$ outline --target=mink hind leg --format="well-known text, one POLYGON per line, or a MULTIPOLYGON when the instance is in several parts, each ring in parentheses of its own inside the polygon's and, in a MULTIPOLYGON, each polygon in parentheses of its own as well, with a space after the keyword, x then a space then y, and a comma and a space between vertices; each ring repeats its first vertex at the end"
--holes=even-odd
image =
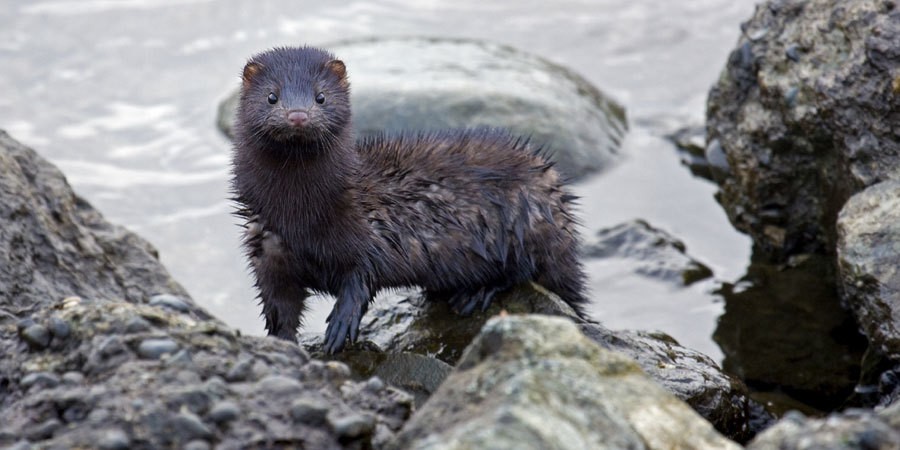
POLYGON ((551 261, 544 261, 539 264, 535 281, 539 284, 557 295, 575 311, 579 318, 588 320, 588 316, 584 309, 588 302, 585 292, 586 275, 575 251, 569 251, 557 256, 551 261))
POLYGON ((437 300, 446 301, 454 312, 462 316, 467 316, 477 311, 486 311, 491 305, 497 294, 504 292, 512 287, 512 283, 504 282, 496 282, 498 283, 474 287, 469 287, 454 289, 426 290, 425 295, 429 300, 437 300))

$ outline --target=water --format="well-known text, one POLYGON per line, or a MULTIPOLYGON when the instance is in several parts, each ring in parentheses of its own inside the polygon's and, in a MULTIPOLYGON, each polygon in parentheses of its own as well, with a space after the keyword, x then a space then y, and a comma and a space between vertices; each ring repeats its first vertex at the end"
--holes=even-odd
MULTIPOLYGON (((127 226, 153 242, 169 270, 210 312, 248 333, 262 334, 262 323, 238 243, 238 231, 226 200, 230 145, 214 127, 217 103, 237 84, 239 71, 248 55, 271 46, 302 43, 321 44, 355 37, 420 35, 487 39, 527 50, 575 70, 627 107, 631 129, 622 149, 626 159, 616 167, 578 186, 587 232, 639 217, 685 240, 689 253, 712 268, 718 280, 735 280, 744 274, 750 258, 750 240, 733 230, 712 196, 716 189, 681 167, 674 149, 662 136, 682 125, 702 122, 706 95, 739 35, 739 23, 753 12, 753 0, 688 0, 674 3, 656 0, 534 1, 512 2, 494 0, 345 2, 204 0, 6 0, 0 14, 0 126, 60 166, 76 189, 113 221, 127 226)), ((721 359, 722 353, 711 337, 723 310, 713 280, 684 289, 653 282, 591 262, 596 315, 612 328, 660 329, 669 333, 686 345, 721 359)), ((312 330, 323 328, 327 306, 308 321, 312 330)))

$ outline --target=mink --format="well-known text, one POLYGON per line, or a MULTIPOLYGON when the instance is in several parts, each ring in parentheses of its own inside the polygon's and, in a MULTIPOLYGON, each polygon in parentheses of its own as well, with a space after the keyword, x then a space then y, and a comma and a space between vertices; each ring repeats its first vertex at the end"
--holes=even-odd
POLYGON ((567 191, 564 179, 539 147, 500 129, 483 128, 439 131, 386 133, 356 140, 352 129, 349 84, 345 64, 329 52, 310 47, 272 49, 253 56, 244 68, 236 123, 232 186, 239 215, 246 220, 243 244, 255 276, 268 335, 295 341, 310 293, 327 293, 337 298, 325 332, 324 350, 331 354, 342 350, 348 338, 356 342, 361 320, 378 289, 411 286, 423 288, 426 298, 448 301, 453 310, 463 316, 488 308, 495 295, 519 283, 534 281, 559 295, 581 318, 585 317, 584 273, 577 254, 579 239, 572 203, 577 198, 567 191))

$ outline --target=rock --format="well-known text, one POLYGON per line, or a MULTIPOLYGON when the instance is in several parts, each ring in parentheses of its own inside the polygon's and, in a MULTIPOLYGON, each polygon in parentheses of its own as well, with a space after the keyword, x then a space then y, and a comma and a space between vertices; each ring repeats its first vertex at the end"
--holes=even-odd
POLYGON ((421 406, 439 386, 452 369, 451 365, 438 359, 424 355, 406 352, 395 353, 376 350, 357 350, 344 352, 333 357, 348 364, 358 378, 374 377, 366 383, 367 388, 372 389, 372 379, 377 380, 376 384, 384 385, 384 381, 415 396, 416 407, 421 406))
POLYGON ((237 404, 231 401, 224 400, 226 401, 221 401, 213 405, 208 414, 209 419, 216 423, 223 424, 237 419, 240 415, 241 411, 237 404))
MULTIPOLYGON (((23 318, 25 313, 76 294, 82 298, 120 299, 135 303, 145 303, 155 293, 168 292, 187 299, 187 294, 181 286, 171 278, 159 262, 157 252, 149 243, 121 227, 110 224, 83 199, 74 194, 60 171, 28 148, 15 141, 6 132, 0 131, 0 195, 4 200, 0 205, 0 292, 4 293, 4 309, 23 318)), ((210 318, 207 313, 191 303, 192 314, 198 318, 210 318)))
POLYGON ((159 306, 169 308, 181 312, 190 312, 190 305, 184 300, 171 294, 158 294, 150 298, 149 304, 152 306, 159 306))
POLYGON ((729 168, 727 160, 720 146, 706 146, 706 130, 704 126, 689 126, 675 131, 666 137, 678 148, 682 164, 688 167, 693 175, 714 182, 722 180, 727 176, 729 168))
POLYGON ((788 414, 775 425, 761 433, 747 446, 747 450, 778 450, 783 449, 814 450, 892 450, 900 448, 900 404, 876 412, 865 410, 851 410, 841 413, 834 413, 825 418, 811 419, 797 413, 788 414))
MULTIPOLYGON (((616 159, 620 143, 627 128, 624 109, 609 99, 587 81, 568 69, 510 47, 480 41, 425 38, 384 38, 349 41, 324 46, 347 64, 352 86, 353 123, 358 136, 367 136, 380 131, 419 130, 482 126, 504 127, 550 148, 561 172, 577 179, 608 166, 616 159)), ((237 102, 236 92, 219 107, 219 125, 229 136, 237 102)))
POLYGON ((637 220, 601 230, 585 243, 581 253, 587 258, 597 258, 610 259, 617 266, 623 266, 637 273, 663 281, 686 285, 711 277, 713 273, 711 269, 687 255, 684 243, 667 233, 651 226, 643 220, 637 220))
POLYGON ((0 378, 0 448, 33 444, 35 448, 202 448, 262 448, 274 446, 332 449, 342 447, 338 440, 354 434, 345 427, 338 433, 322 420, 317 423, 296 423, 289 413, 294 400, 321 400, 325 417, 366 416, 372 423, 371 444, 382 443, 393 437, 412 412, 412 397, 391 387, 372 389, 370 383, 347 380, 348 369, 342 363, 314 361, 297 345, 274 339, 243 336, 200 310, 159 264, 151 247, 133 234, 105 222, 100 215, 72 193, 59 171, 0 132, 0 238, 0 378), (150 298, 161 291, 173 294, 186 308, 150 306, 150 298), (33 340, 44 347, 39 351, 28 351, 23 336, 48 336, 33 340), (229 376, 236 362, 246 369, 242 376, 229 376), (47 333, 25 332, 40 325, 47 333))
POLYGON ((729 58, 725 69, 709 95, 707 115, 707 149, 720 147, 728 159, 729 175, 721 181, 718 198, 735 227, 751 235, 757 247, 768 255, 780 258, 798 253, 831 252, 835 245, 835 221, 842 204, 854 193, 877 182, 897 176, 900 165, 900 142, 897 138, 896 113, 900 99, 900 12, 894 1, 794 0, 771 0, 759 5, 751 18, 742 26, 743 34, 729 58))
POLYGON ((38 324, 33 324, 23 329, 20 334, 22 338, 32 349, 39 350, 46 348, 50 343, 51 335, 49 330, 45 326, 38 324))
POLYGON ((854 313, 863 332, 868 338, 874 352, 891 361, 891 366, 900 363, 900 278, 897 271, 900 266, 900 209, 900 201, 897 196, 900 192, 900 181, 891 180, 873 185, 852 197, 840 212, 837 223, 838 242, 837 247, 838 267, 844 301, 854 313))
MULTIPOLYGON (((518 314, 543 314, 567 317, 576 321, 575 313, 558 297, 534 284, 526 284, 498 296, 488 311, 462 318, 454 314, 444 302, 427 302, 417 291, 404 291, 402 295, 382 296, 372 304, 361 326, 361 336, 368 341, 353 346, 338 356, 356 371, 356 378, 365 378, 377 374, 389 383, 414 392, 420 405, 427 390, 417 390, 416 385, 427 386, 445 377, 447 372, 442 364, 426 364, 420 356, 418 372, 412 372, 399 386, 394 384, 394 379, 376 371, 381 362, 402 352, 431 355, 451 366, 456 365, 464 350, 478 334, 488 319, 501 313, 518 314)), ((670 392, 687 402, 724 434, 733 439, 742 442, 749 440, 760 428, 768 423, 770 417, 749 396, 747 389, 740 380, 727 376, 709 357, 682 347, 672 338, 661 334, 621 331, 612 331, 598 324, 588 322, 579 324, 583 333, 603 347, 625 353, 636 360, 647 373, 670 392)), ((303 334, 300 340, 316 355, 320 354, 321 336, 303 334)))
POLYGON ((509 316, 491 319, 480 334, 466 350, 458 365, 437 391, 404 428, 393 444, 393 448, 413 449, 512 448, 532 449, 551 448, 593 449, 644 448, 653 449, 686 448, 708 448, 737 449, 737 445, 723 437, 686 405, 663 390, 641 371, 638 365, 624 356, 603 349, 584 336, 576 325, 567 319, 536 316, 509 316))
POLYGON ((322 423, 325 421, 328 410, 328 406, 324 402, 306 399, 298 399, 293 402, 290 407, 290 416, 296 421, 313 425, 322 423))
POLYGON ((127 434, 122 429, 112 429, 108 430, 102 431, 98 443, 99 448, 103 450, 126 450, 131 448, 131 441, 127 434))
POLYGON ((163 338, 161 339, 148 339, 141 341, 138 347, 138 353, 142 358, 151 359, 158 359, 165 354, 171 354, 179 349, 178 343, 169 338, 163 338))
POLYGON ((345 443, 356 441, 367 441, 371 439, 375 426, 374 420, 368 416, 357 414, 331 419, 329 417, 329 425, 335 432, 338 436, 340 442, 345 443))

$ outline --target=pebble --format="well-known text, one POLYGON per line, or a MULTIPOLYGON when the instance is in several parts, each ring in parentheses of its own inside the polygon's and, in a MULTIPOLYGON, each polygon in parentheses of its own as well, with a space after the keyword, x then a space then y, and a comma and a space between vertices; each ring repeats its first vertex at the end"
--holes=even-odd
POLYGON ((347 416, 336 418, 329 418, 329 424, 334 432, 338 435, 338 439, 343 442, 352 441, 363 439, 371 436, 375 426, 374 419, 370 416, 358 414, 353 414, 347 416))
POLYGON ((244 358, 235 363, 226 375, 225 379, 231 382, 239 382, 246 381, 251 377, 254 360, 251 358, 244 358))
POLYGON ((269 375, 259 380, 258 385, 260 390, 264 390, 273 395, 290 395, 298 393, 302 390, 302 385, 298 380, 282 375, 269 375))
POLYGON ((293 419, 298 422, 313 425, 319 424, 324 422, 328 411, 328 405, 322 402, 318 401, 303 399, 298 399, 293 402, 290 407, 290 414, 293 419))
POLYGON ((169 294, 159 294, 151 297, 149 303, 152 306, 160 306, 169 308, 181 312, 189 312, 191 308, 189 304, 180 298, 169 294))
POLYGON ((50 331, 55 338, 60 339, 65 339, 69 337, 71 333, 71 328, 70 324, 66 321, 58 317, 52 317, 49 321, 49 327, 50 331))
POLYGON ((182 411, 173 418, 172 423, 173 432, 181 434, 178 438, 185 441, 199 438, 204 439, 212 438, 213 434, 209 427, 196 415, 187 411, 182 411))
POLYGON ((47 388, 51 388, 56 386, 60 383, 60 379, 56 374, 49 372, 33 372, 24 376, 21 381, 21 385, 27 388, 36 385, 47 388))
POLYGON ((367 380, 365 384, 365 388, 368 392, 377 393, 381 391, 385 388, 385 384, 378 376, 374 376, 367 380))
POLYGON ((188 368, 193 367, 193 363, 192 356, 189 350, 183 349, 177 352, 166 359, 166 365, 171 366, 183 367, 188 368))
POLYGON ((69 385, 79 385, 84 382, 85 376, 80 372, 74 371, 70 371, 62 374, 62 382, 69 385))
POLYGON ((40 350, 45 348, 49 345, 51 337, 49 330, 45 326, 38 324, 33 324, 26 327, 20 331, 21 338, 27 342, 31 348, 40 350))
POLYGON ((27 328, 31 326, 36 324, 36 323, 33 319, 29 318, 25 318, 18 321, 16 325, 17 325, 17 329, 20 333, 27 328))
POLYGON ((43 422, 33 427, 27 431, 25 437, 32 441, 38 441, 51 438, 56 431, 57 430, 62 427, 62 423, 57 419, 53 418, 43 422))
POLYGON ((156 338, 154 339, 148 339, 144 340, 139 344, 138 353, 142 358, 149 359, 158 359, 163 355, 167 353, 174 353, 179 349, 179 345, 174 340, 166 338, 156 338))
POLYGON ((103 431, 99 438, 97 445, 98 445, 100 449, 107 450, 126 450, 130 448, 131 442, 127 434, 122 429, 111 429, 103 431))
POLYGON ((135 333, 147 331, 151 330, 152 326, 148 321, 141 317, 134 317, 128 321, 125 326, 125 333, 135 333))
POLYGON ((241 411, 238 405, 231 401, 221 401, 213 405, 208 414, 209 419, 218 424, 229 422, 238 418, 241 411))
POLYGON ((30 450, 34 448, 34 446, 27 440, 23 439, 14 443, 13 445, 7 448, 7 450, 30 450))
POLYGON ((203 440, 193 440, 184 445, 183 450, 209 450, 211 447, 209 443, 203 440))

